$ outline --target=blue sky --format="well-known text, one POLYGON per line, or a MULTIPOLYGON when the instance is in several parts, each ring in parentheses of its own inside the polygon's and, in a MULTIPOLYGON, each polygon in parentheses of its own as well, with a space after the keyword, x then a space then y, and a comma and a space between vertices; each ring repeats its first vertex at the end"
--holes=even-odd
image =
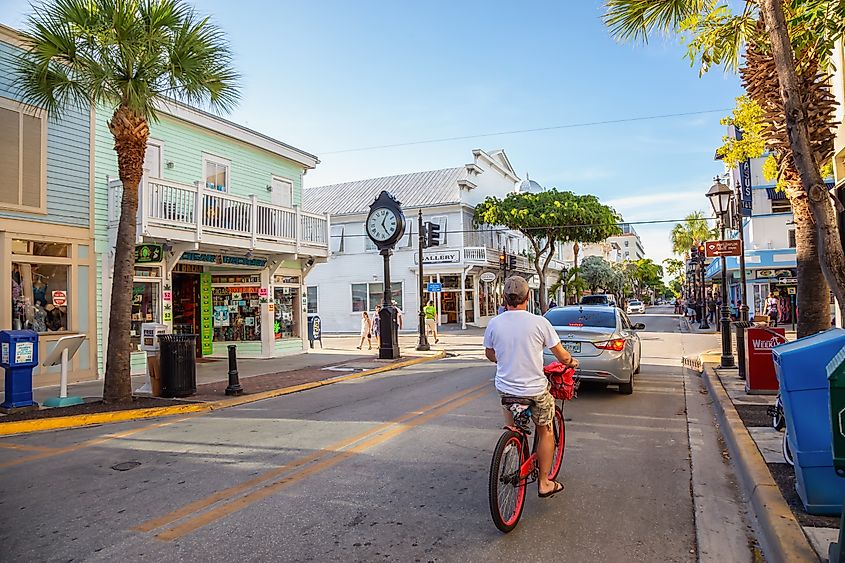
MULTIPOLYGON (((599 196, 631 221, 680 218, 693 209, 710 210, 703 195, 722 166, 712 157, 724 131, 717 113, 332 154, 338 150, 438 138, 733 107, 740 90, 737 77, 717 71, 701 78, 683 57, 684 48, 673 41, 656 40, 647 46, 616 43, 601 23, 602 3, 597 1, 559 2, 450 1, 408 2, 321 0, 302 1, 200 0, 193 4, 228 33, 242 77, 243 101, 229 118, 320 156, 321 164, 306 176, 306 186, 455 166, 470 162, 472 148, 504 148, 520 177, 527 173, 541 184, 599 196)), ((660 261, 670 255, 669 234, 672 224, 638 227, 648 256, 660 261)), ((0 22, 20 28, 29 3, 23 0, 0 1, 0 22)))

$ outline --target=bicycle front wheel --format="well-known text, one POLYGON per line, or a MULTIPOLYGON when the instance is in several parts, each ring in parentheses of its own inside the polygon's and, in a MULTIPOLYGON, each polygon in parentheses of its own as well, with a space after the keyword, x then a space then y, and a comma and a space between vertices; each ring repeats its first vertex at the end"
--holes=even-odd
POLYGON ((520 468, 523 463, 527 452, 524 451, 522 437, 519 433, 509 430, 502 434, 495 448, 491 465, 489 479, 489 501, 492 518, 497 528, 506 533, 511 531, 517 524, 524 508, 526 487, 524 479, 520 479, 520 468))
POLYGON ((554 456, 549 475, 549 480, 555 480, 560 472, 562 465, 565 447, 565 424, 561 408, 555 407, 555 412, 553 420, 553 429, 555 440, 555 445, 554 456))

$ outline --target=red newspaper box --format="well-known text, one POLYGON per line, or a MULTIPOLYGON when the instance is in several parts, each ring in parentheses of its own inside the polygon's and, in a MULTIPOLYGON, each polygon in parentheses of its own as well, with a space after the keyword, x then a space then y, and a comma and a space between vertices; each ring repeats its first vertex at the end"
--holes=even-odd
POLYGON ((748 394, 776 394, 779 387, 772 358, 772 348, 786 341, 783 328, 751 328, 746 329, 745 345, 746 365, 746 372, 745 389, 748 394))

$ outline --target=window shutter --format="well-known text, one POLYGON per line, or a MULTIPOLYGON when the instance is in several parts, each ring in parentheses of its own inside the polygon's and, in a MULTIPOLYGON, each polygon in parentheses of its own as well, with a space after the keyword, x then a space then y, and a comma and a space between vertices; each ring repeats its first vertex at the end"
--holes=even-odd
POLYGON ((9 204, 18 205, 20 196, 19 157, 20 152, 19 133, 20 124, 19 113, 5 108, 0 108, 0 168, 3 172, 3 180, 0 184, 0 202, 9 204))
POLYGON ((41 166, 41 119, 28 115, 22 115, 23 148, 21 205, 41 208, 42 189, 41 166))

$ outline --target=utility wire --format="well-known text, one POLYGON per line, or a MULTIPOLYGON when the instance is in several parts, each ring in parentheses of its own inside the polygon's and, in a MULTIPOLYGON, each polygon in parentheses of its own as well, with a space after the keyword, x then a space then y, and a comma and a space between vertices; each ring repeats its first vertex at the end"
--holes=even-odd
POLYGON ((439 143, 453 141, 535 132, 613 124, 679 117, 728 112, 733 108, 714 109, 668 114, 623 118, 608 120, 574 123, 535 128, 483 133, 470 135, 438 138, 379 145, 361 147, 319 152, 318 154, 325 155, 338 154, 417 145, 439 143))
MULTIPOLYGON (((595 224, 575 224, 540 227, 528 227, 520 230, 525 230, 529 231, 538 230, 575 228, 596 227, 601 227, 608 226, 608 223, 599 223, 595 224)), ((518 231, 519 230, 503 227, 502 228, 457 230, 453 230, 441 231, 441 233, 451 234, 472 233, 487 234, 485 233, 518 231)), ((681 223, 687 220, 685 219, 670 219, 643 221, 628 221, 616 223, 616 226, 635 225, 647 225, 673 223, 681 223)), ((349 237, 365 237, 369 235, 365 234, 353 234, 331 235, 332 238, 349 237)), ((699 220, 710 221, 717 221, 717 218, 707 217, 703 217, 699 220)))

